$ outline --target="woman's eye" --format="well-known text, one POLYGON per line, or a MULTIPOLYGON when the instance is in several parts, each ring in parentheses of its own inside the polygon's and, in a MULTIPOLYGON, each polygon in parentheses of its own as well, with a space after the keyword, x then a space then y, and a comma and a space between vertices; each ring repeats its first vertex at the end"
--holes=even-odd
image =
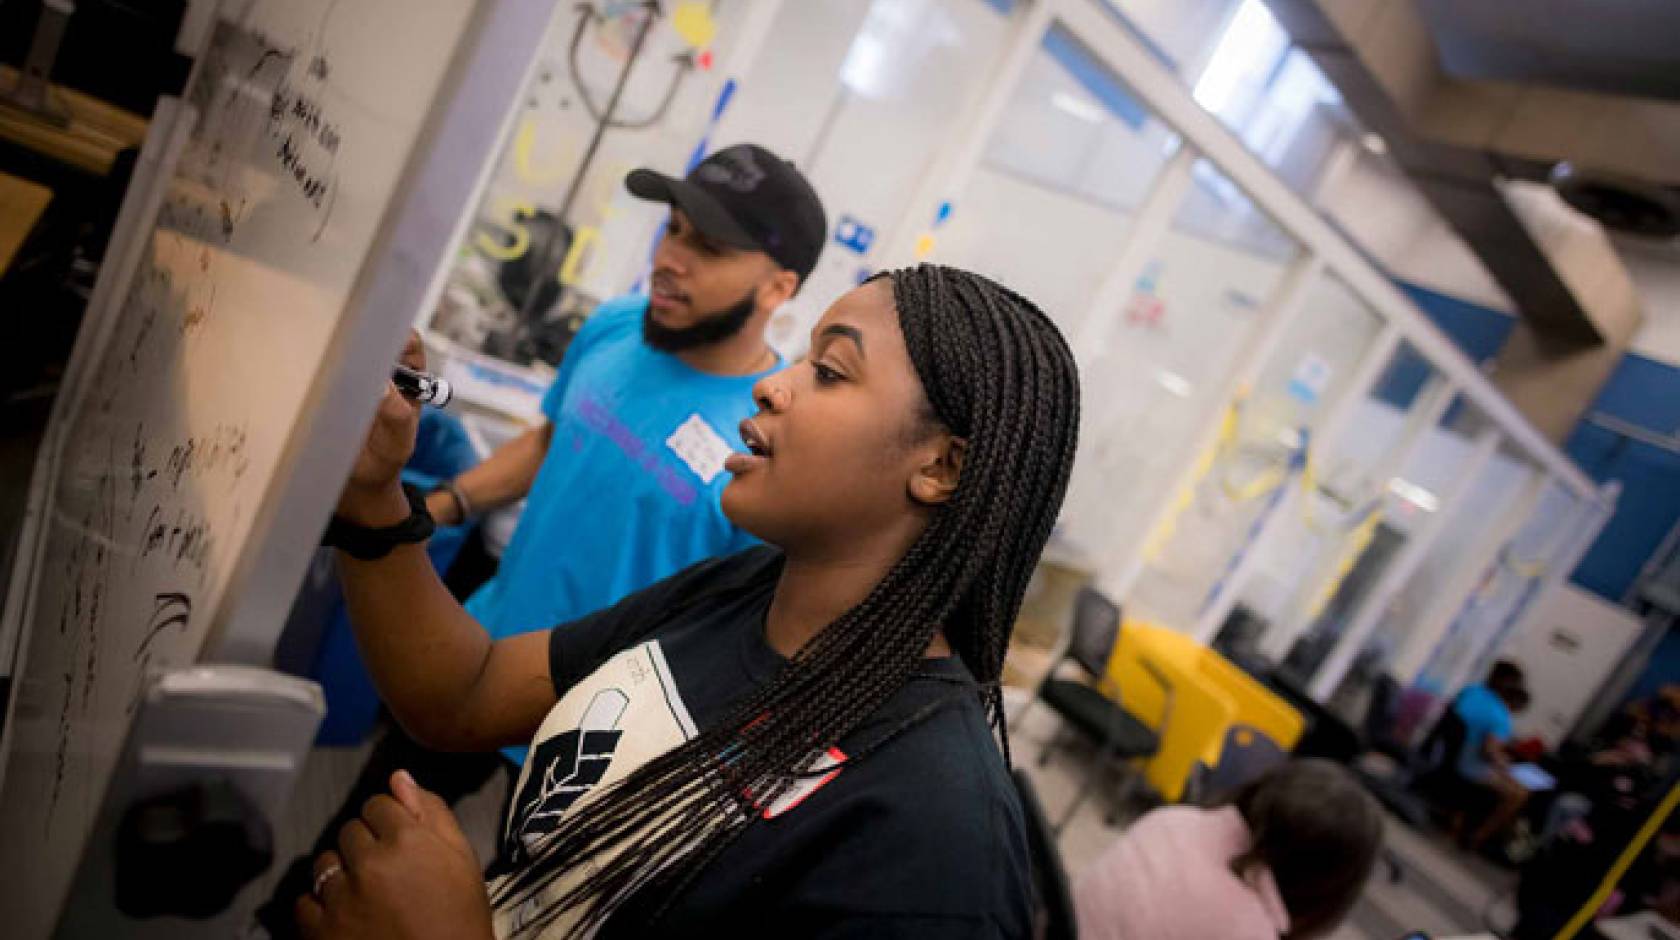
POLYGON ((813 364, 814 371, 819 384, 827 385, 835 383, 842 379, 841 374, 833 369, 819 362, 813 364))

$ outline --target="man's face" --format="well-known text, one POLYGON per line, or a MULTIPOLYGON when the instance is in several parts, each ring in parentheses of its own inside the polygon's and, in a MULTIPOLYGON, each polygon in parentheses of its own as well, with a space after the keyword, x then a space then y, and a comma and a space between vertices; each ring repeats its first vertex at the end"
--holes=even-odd
MULTIPOLYGON (((704 327, 722 315, 741 320, 729 334, 743 326, 746 319, 739 316, 745 304, 755 309, 767 300, 771 282, 782 270, 765 252, 722 245, 699 232, 682 210, 673 206, 667 228, 654 253, 648 318, 661 334, 681 334, 698 327, 704 327)), ((712 336, 714 342, 728 337, 712 336)))

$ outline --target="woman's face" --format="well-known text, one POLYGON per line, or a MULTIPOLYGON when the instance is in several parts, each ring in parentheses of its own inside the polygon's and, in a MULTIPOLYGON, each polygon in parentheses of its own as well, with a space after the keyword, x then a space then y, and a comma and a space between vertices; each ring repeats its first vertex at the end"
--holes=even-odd
POLYGON ((722 508, 732 522, 784 550, 845 555, 868 547, 887 534, 912 538, 925 526, 930 508, 948 498, 960 469, 961 445, 933 419, 900 329, 889 282, 880 279, 854 289, 835 302, 813 329, 810 351, 803 360, 759 382, 753 390, 760 412, 743 424, 742 435, 752 453, 732 456, 727 465, 734 477, 722 494, 722 508))

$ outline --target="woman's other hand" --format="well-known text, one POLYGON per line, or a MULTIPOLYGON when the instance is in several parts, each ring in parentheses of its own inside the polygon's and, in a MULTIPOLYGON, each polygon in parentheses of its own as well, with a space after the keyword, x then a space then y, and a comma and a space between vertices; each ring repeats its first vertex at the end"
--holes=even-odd
POLYGON ((418 940, 492 937, 491 911, 478 860, 452 812, 439 797, 420 788, 405 771, 391 776, 391 794, 369 800, 360 819, 348 823, 340 832, 338 852, 326 852, 317 860, 315 893, 298 898, 296 914, 304 938, 327 940, 418 940))

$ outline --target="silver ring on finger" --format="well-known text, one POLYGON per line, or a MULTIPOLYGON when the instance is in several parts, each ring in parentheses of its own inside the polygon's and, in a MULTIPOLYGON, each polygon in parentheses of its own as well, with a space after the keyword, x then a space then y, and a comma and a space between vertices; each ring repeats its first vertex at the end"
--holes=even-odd
POLYGON ((325 886, 330 880, 343 872, 342 866, 338 864, 331 864, 315 876, 311 893, 318 899, 322 898, 322 892, 325 886))

